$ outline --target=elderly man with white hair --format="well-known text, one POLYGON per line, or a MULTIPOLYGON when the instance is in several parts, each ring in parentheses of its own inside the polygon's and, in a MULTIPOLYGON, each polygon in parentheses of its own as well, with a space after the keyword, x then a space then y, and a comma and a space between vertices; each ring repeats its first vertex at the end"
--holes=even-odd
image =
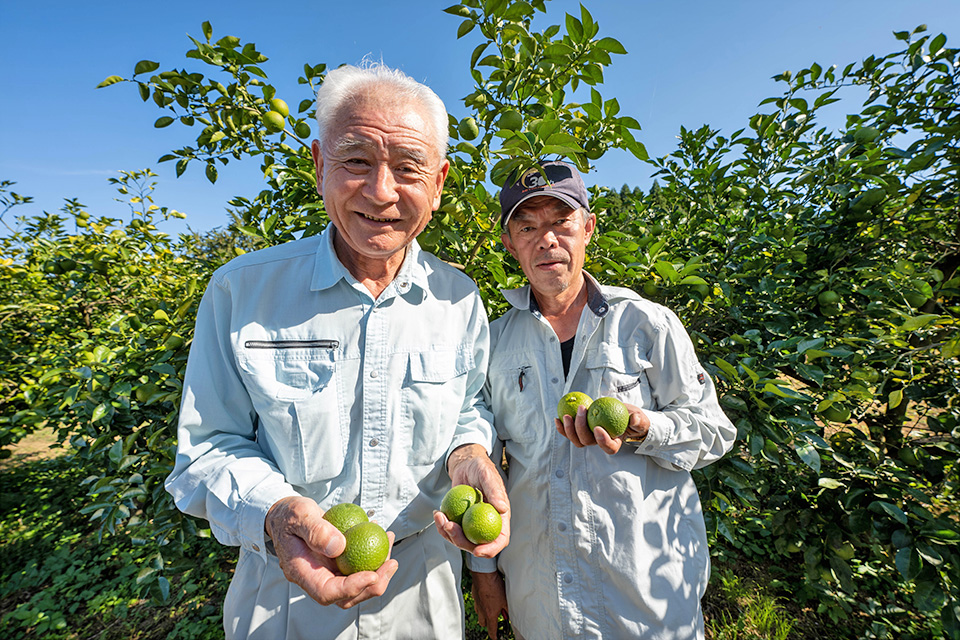
POLYGON ((433 524, 433 514, 451 483, 477 485, 504 516, 503 534, 484 546, 461 545, 478 556, 494 557, 509 541, 509 507, 502 481, 488 456, 494 439, 491 418, 482 398, 489 347, 489 325, 477 288, 467 276, 420 249, 415 240, 438 207, 446 174, 447 114, 442 102, 430 88, 382 65, 344 66, 329 73, 317 95, 318 140, 312 144, 317 180, 331 222, 322 234, 241 256, 216 271, 202 299, 185 378, 176 464, 165 485, 182 511, 208 520, 215 537, 225 545, 240 546, 240 558, 223 607, 226 638, 462 638, 463 604, 460 592, 461 550, 445 542, 433 524), (354 502, 388 531, 392 555, 379 570, 341 575, 333 559, 344 551, 345 537, 322 517, 326 509, 343 502, 354 502))

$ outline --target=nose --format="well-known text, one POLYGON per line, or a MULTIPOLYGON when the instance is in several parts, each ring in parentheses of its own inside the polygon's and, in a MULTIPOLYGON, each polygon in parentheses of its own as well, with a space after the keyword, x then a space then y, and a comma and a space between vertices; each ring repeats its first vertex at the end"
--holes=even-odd
POLYGON ((552 228, 548 227, 545 231, 541 233, 538 244, 538 248, 542 250, 554 248, 558 246, 558 239, 552 228))
POLYGON ((394 203, 399 200, 399 196, 397 188, 397 182, 389 166, 384 163, 378 163, 368 175, 365 183, 363 192, 366 197, 373 202, 380 205, 386 205, 394 203))

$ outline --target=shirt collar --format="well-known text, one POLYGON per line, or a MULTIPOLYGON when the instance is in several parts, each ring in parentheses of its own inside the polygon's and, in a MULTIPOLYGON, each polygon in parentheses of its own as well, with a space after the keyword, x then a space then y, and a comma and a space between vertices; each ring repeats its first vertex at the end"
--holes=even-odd
MULTIPOLYGON (((582 271, 586 284, 588 297, 587 304, 591 311, 598 317, 604 317, 609 310, 609 303, 598 282, 587 271, 582 271)), ((513 306, 522 310, 527 310, 533 313, 539 313, 539 308, 529 285, 509 290, 501 289, 504 298, 513 306)))
MULTIPOLYGON (((316 255, 314 271, 311 283, 311 290, 324 290, 332 287, 342 280, 350 284, 357 281, 338 258, 334 246, 335 227, 331 222, 322 232, 316 255)), ((421 259, 421 249, 415 239, 408 247, 402 264, 394 280, 387 289, 396 288, 396 294, 405 295, 415 290, 419 292, 416 301, 421 301, 426 297, 427 285, 427 274, 421 259)))

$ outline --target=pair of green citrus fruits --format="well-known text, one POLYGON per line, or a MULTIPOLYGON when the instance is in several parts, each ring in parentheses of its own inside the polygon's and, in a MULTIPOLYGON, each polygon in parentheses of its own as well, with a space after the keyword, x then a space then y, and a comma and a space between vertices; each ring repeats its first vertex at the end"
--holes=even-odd
POLYGON ((443 498, 440 509, 448 519, 459 524, 468 540, 474 544, 482 544, 492 542, 500 535, 502 528, 502 518, 499 512, 490 504, 483 501, 482 493, 475 487, 463 484, 452 487, 443 498))
POLYGON ((611 437, 616 438, 625 432, 629 423, 629 412, 625 406, 619 399, 612 397, 603 397, 593 400, 587 394, 580 392, 570 392, 563 396, 558 404, 558 419, 563 420, 564 415, 575 417, 579 406, 584 406, 587 410, 587 423, 591 431, 599 426, 605 430, 611 437))
POLYGON ((364 510, 358 505, 351 503, 341 503, 332 507, 324 513, 323 518, 335 526, 346 537, 346 545, 343 553, 335 558, 338 569, 345 576, 361 571, 376 571, 386 560, 389 554, 389 540, 385 531, 378 523, 370 521, 364 510))

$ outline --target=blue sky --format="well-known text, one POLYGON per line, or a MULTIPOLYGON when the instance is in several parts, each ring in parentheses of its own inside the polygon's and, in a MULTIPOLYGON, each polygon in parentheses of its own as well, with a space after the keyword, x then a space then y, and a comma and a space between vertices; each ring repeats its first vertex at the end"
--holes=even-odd
MULTIPOLYGON (((199 164, 177 180, 171 163, 157 164, 158 157, 195 139, 197 132, 178 125, 158 130, 152 126, 161 111, 151 102, 141 103, 134 85, 120 84, 97 90, 95 85, 111 74, 130 76, 137 60, 157 60, 162 68, 183 67, 209 72, 183 55, 192 46, 187 35, 202 39, 201 22, 209 20, 216 38, 229 34, 254 43, 270 60, 263 65, 280 94, 292 107, 310 95, 296 81, 305 63, 356 63, 369 54, 432 86, 455 116, 467 115, 461 99, 474 88, 468 70, 470 53, 479 41, 478 33, 456 40, 459 19, 442 12, 454 0, 329 2, 273 1, 206 2, 171 0, 161 3, 113 0, 0 2, 0 72, 4 89, 0 98, 0 179, 16 181, 13 191, 34 197, 33 211, 60 209, 65 198, 78 198, 93 215, 128 216, 106 179, 120 171, 152 167, 159 175, 157 203, 186 213, 188 226, 202 231, 227 224, 226 201, 235 195, 254 196, 262 187, 256 161, 222 167, 217 185, 209 185, 199 164)), ((584 0, 604 36, 620 39, 629 54, 615 57, 600 92, 619 100, 622 114, 634 116, 644 128, 637 134, 652 156, 672 152, 679 127, 708 124, 729 134, 745 125, 762 99, 782 92, 771 76, 788 69, 846 64, 902 48, 891 33, 927 23, 930 34, 946 33, 949 46, 957 46, 960 35, 960 3, 953 0, 812 0, 802 3, 767 0, 584 0)), ((649 186, 651 169, 623 152, 608 153, 585 179, 588 184, 649 186)), ((533 26, 538 31, 551 24, 562 24, 565 12, 579 15, 579 1, 551 0, 533 26)), ((163 227, 168 233, 185 229, 180 223, 163 227)))

